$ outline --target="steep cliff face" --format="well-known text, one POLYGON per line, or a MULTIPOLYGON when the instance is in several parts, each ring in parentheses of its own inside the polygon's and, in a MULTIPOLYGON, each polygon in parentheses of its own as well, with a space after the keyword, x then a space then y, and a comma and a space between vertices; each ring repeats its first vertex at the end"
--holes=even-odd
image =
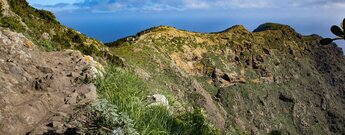
POLYGON ((286 134, 345 134, 344 121, 344 90, 345 60, 342 50, 335 45, 322 46, 318 43, 320 39, 318 35, 304 36, 299 34, 289 26, 279 24, 269 23, 260 26, 253 32, 249 32, 242 26, 235 26, 219 33, 197 33, 179 30, 172 27, 162 26, 153 28, 139 33, 135 36, 125 38, 115 42, 107 44, 113 53, 123 58, 127 67, 131 69, 154 89, 166 90, 184 104, 191 106, 198 106, 204 108, 213 124, 229 133, 239 133, 264 134, 272 132, 280 132, 286 134))

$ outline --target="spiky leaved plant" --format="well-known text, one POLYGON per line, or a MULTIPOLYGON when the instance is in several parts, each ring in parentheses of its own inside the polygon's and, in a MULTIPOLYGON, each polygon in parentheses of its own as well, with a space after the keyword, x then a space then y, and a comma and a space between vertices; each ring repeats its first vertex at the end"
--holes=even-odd
POLYGON ((325 38, 320 41, 320 44, 325 45, 327 45, 331 43, 336 40, 343 40, 341 39, 345 40, 345 17, 341 25, 341 29, 339 26, 333 25, 331 28, 331 32, 338 37, 331 39, 333 38, 325 38))

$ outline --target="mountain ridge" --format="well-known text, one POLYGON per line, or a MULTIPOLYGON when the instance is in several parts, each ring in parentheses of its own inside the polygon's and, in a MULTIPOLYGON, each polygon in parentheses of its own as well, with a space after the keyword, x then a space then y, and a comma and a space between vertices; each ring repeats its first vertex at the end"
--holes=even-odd
MULTIPOLYGON (((271 23, 265 23, 260 25, 252 32, 248 31, 243 25, 235 25, 228 28, 224 30, 217 32, 199 32, 191 31, 180 29, 178 29, 172 26, 165 26, 163 25, 150 28, 137 33, 136 35, 130 36, 125 37, 112 42, 106 43, 104 44, 110 47, 118 46, 122 43, 126 41, 133 41, 146 34, 150 34, 154 33, 165 34, 170 31, 175 31, 175 33, 187 33, 197 35, 220 35, 230 33, 249 33, 253 34, 260 33, 268 33, 271 31, 283 31, 285 35, 286 34, 290 34, 286 37, 298 35, 296 36, 300 37, 302 36, 302 35, 296 32, 294 29, 287 25, 277 23, 273 23, 269 22, 271 23)), ((311 34, 317 36, 319 35, 313 34, 311 34)), ((172 34, 171 34, 173 36, 177 36, 172 34)))
MULTIPOLYGON (((317 106, 325 106, 325 102, 336 104, 336 112, 340 111, 341 102, 335 103, 328 96, 342 91, 340 87, 344 86, 340 83, 332 84, 337 86, 336 91, 325 90, 334 87, 330 85, 330 80, 343 80, 339 77, 335 77, 343 74, 344 55, 341 49, 335 45, 323 46, 319 44, 321 37, 317 35, 303 36, 290 27, 285 25, 268 23, 259 26, 258 28, 265 26, 264 30, 258 30, 252 33, 239 26, 235 26, 222 32, 214 33, 198 33, 162 27, 154 28, 152 32, 148 31, 118 42, 114 42, 116 46, 109 45, 114 53, 123 58, 125 63, 135 70, 140 70, 139 74, 147 74, 149 83, 156 87, 162 84, 172 85, 161 89, 174 90, 168 87, 175 87, 187 95, 199 94, 192 92, 187 92, 196 89, 190 86, 196 82, 210 94, 214 102, 226 108, 228 114, 224 118, 227 122, 231 121, 237 124, 224 126, 226 130, 243 130, 256 134, 265 134, 262 130, 255 127, 260 124, 247 129, 249 121, 243 122, 248 116, 241 116, 236 109, 228 106, 237 100, 242 100, 242 102, 237 102, 241 108, 251 107, 243 102, 250 102, 258 108, 248 110, 253 116, 257 116, 259 121, 267 121, 260 123, 270 127, 264 123, 276 123, 272 125, 280 125, 285 122, 292 121, 291 127, 276 127, 271 130, 281 130, 285 134, 330 134, 334 132, 342 133, 344 131, 338 127, 333 129, 337 124, 329 126, 330 130, 314 128, 317 124, 309 127, 302 124, 311 122, 310 117, 314 117, 320 122, 323 118, 319 115, 324 113, 321 108, 309 107, 310 111, 318 111, 317 116, 311 116, 302 113, 307 104, 313 103, 317 106), (274 118, 260 114, 253 113, 263 111, 257 104, 261 102, 265 107, 268 101, 273 106, 277 106, 275 112, 270 109, 265 110, 274 118), (290 119, 277 118, 276 113, 286 110, 286 116, 290 119), (167 78, 160 74, 168 76, 175 76, 180 79, 185 80, 191 79, 193 81, 180 81, 174 82, 172 78, 167 78), (328 65, 338 65, 339 69, 335 70, 328 65), (273 92, 263 94, 266 88, 273 92), (301 116, 305 117, 302 121, 297 119, 301 116), (265 94, 269 95, 267 99, 263 98, 265 94), (246 94, 252 95, 247 100, 246 94), (318 85, 319 89, 311 85, 318 85), (234 96, 238 98, 227 99, 234 96), (315 96, 315 100, 309 98, 315 96), (268 119, 276 119, 269 122, 268 119), (314 77, 318 78, 315 83, 314 77), (334 72, 340 73, 337 76, 334 72), (292 107, 292 110, 286 109, 292 107)), ((184 101, 209 109, 201 103, 197 101, 206 99, 186 96, 184 101)), ((343 100, 339 94, 337 100, 343 100)), ((223 121, 216 118, 210 120, 223 121)), ((324 124, 330 122, 323 120, 324 124)), ((337 118, 343 119, 338 114, 337 118)), ((325 116, 328 117, 327 110, 325 116)), ((173 94, 179 95, 178 92, 173 94)))
MULTIPOLYGON (((42 96, 43 108, 51 109, 48 104, 69 105, 73 103, 84 104, 83 97, 87 97, 91 100, 95 100, 95 92, 109 103, 95 101, 100 106, 94 110, 89 105, 81 106, 81 110, 73 108, 78 114, 59 112, 59 118, 69 118, 68 123, 62 120, 46 119, 18 111, 12 114, 0 108, 1 116, 6 116, 7 123, 0 123, 1 131, 6 134, 4 127, 8 126, 12 129, 21 128, 17 132, 30 134, 41 133, 77 133, 77 130, 83 133, 101 133, 120 132, 137 134, 144 133, 191 134, 195 133, 206 134, 217 134, 218 128, 222 134, 251 134, 255 135, 264 134, 345 134, 345 111, 344 107, 345 101, 345 58, 342 50, 335 44, 320 46, 321 37, 317 35, 303 36, 287 25, 271 23, 262 24, 252 32, 248 31, 242 25, 236 25, 223 31, 210 33, 202 33, 179 30, 170 26, 159 26, 140 32, 134 36, 127 37, 105 45, 101 42, 86 36, 74 30, 61 25, 49 11, 33 9, 25 0, 1 0, 2 12, 0 19, 0 26, 6 28, 0 30, 4 35, 0 34, 0 50, 7 60, 1 60, 0 73, 15 79, 0 79, 0 85, 10 89, 0 95, 10 99, 7 95, 11 91, 21 96, 32 93, 39 94, 53 92, 64 92, 64 96, 59 96, 59 102, 51 102, 49 96, 42 96), (29 88, 27 93, 11 87, 17 80, 29 88), (101 77, 95 81, 87 79, 89 75, 83 72, 92 72, 101 73, 101 77), (60 89, 60 85, 50 85, 57 83, 56 79, 60 79, 74 89, 60 89), (25 121, 24 125, 16 124, 6 126, 13 117, 25 121), (90 66, 88 62, 100 66, 108 66, 105 71, 99 72, 101 68, 89 67, 87 71, 81 67, 90 66), (57 60, 41 59, 46 65, 39 65, 40 52, 57 60), (29 69, 33 71, 27 76, 26 71, 20 72, 18 68, 29 69), (153 104, 163 105, 163 108, 148 108, 153 104), (88 85, 88 93, 81 87, 88 85), (22 76, 30 79, 26 81, 20 80, 22 76), (151 97, 154 103, 147 105, 151 97), (36 56, 31 59, 23 59, 29 56, 36 56), (92 124, 96 124, 97 129, 91 128, 92 124), (28 60, 36 62, 27 65, 28 60), (50 72, 54 77, 46 77, 50 72), (105 123, 92 123, 99 120, 105 123), (13 63, 20 66, 13 68, 13 63), (156 125, 148 125, 151 121, 156 125), (64 60, 59 63, 59 58, 64 60), (80 50, 74 51, 68 49, 80 50)), ((25 107, 32 109, 29 113, 38 114, 39 103, 24 103, 25 107)), ((15 106, 6 103, 12 100, 1 100, 0 105, 16 110, 15 106)), ((13 98, 17 102, 21 102, 22 98, 13 98)), ((52 115, 47 111, 47 116, 52 115)))

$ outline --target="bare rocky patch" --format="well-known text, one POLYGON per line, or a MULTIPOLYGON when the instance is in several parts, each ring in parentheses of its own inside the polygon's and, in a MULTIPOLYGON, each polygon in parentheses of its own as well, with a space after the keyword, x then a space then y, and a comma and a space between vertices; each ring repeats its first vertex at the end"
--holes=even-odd
POLYGON ((16 33, 6 29, 0 28, 0 105, 0 134, 43 134, 53 130, 57 129, 58 133, 64 133, 76 128, 73 124, 69 125, 65 125, 65 119, 74 114, 77 109, 90 104, 97 99, 96 87, 91 83, 95 76, 92 65, 84 57, 80 52, 71 50, 56 52, 41 52, 31 41, 21 34, 16 33))

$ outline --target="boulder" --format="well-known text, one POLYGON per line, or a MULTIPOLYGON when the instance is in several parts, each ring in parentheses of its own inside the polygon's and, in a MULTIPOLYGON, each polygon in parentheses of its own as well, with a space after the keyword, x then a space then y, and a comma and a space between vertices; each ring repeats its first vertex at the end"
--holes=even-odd
POLYGON ((169 104, 168 100, 164 95, 160 94, 155 94, 151 96, 149 96, 147 97, 148 101, 150 104, 147 106, 164 106, 168 108, 169 108, 169 104))

